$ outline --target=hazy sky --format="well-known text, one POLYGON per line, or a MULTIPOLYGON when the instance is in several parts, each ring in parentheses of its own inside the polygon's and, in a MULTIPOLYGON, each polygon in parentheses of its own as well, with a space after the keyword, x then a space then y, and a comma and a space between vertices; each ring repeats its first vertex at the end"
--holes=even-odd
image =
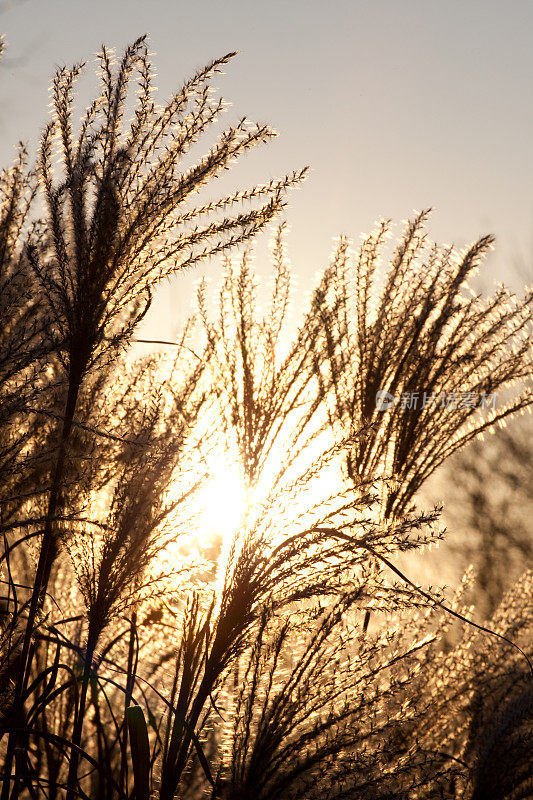
MULTIPOLYGON (((55 66, 91 58, 102 42, 120 49, 141 33, 149 32, 162 98, 210 58, 235 49, 240 53, 216 83, 233 107, 230 115, 270 122, 281 134, 275 142, 243 160, 236 173, 242 185, 260 182, 309 163, 312 168, 308 181, 292 195, 287 217, 291 227, 290 254, 301 285, 307 286, 313 274, 327 262, 334 236, 342 232, 356 238, 382 216, 401 220, 428 204, 435 207, 430 233, 436 240, 464 245, 478 235, 492 231, 497 237, 497 250, 492 259, 492 272, 505 281, 517 262, 533 263, 533 47, 533 2, 529 0, 367 0, 269 0, 268 4, 252 0, 130 1, 30 0, 0 4, 0 27, 9 45, 0 75, 0 163, 9 162, 15 142, 21 138, 33 144, 47 116, 48 88, 55 66)), ((167 309, 180 298, 187 281, 163 289, 159 307, 167 309)), ((153 332, 170 333, 165 313, 153 325, 153 332)))

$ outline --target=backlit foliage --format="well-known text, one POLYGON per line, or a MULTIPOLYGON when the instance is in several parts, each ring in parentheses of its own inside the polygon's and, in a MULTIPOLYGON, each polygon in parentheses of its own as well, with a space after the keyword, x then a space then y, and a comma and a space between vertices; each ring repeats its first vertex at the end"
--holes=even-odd
MULTIPOLYGON (((527 756, 531 725, 531 571, 516 584, 485 628, 472 624, 465 596, 470 574, 451 598, 395 568, 393 555, 439 542, 438 512, 405 511, 428 474, 468 439, 530 403, 528 391, 508 396, 506 407, 487 417, 462 409, 412 414, 397 405, 386 413, 375 410, 376 391, 494 391, 531 378, 529 296, 519 302, 501 290, 487 300, 466 297, 462 285, 490 242, 484 238, 462 256, 425 246, 421 216, 412 222, 386 270, 383 293, 376 295, 373 282, 385 225, 352 257, 344 240, 313 290, 306 312, 293 323, 288 316, 292 290, 282 225, 274 234, 271 298, 263 313, 250 251, 226 253, 258 232, 283 205, 285 190, 303 174, 193 206, 192 196, 246 149, 272 136, 268 127, 230 126, 196 167, 182 168, 183 157, 223 109, 208 88, 209 79, 228 59, 212 62, 161 108, 154 104, 145 39, 138 39, 115 65, 105 48, 100 57, 102 90, 75 133, 72 118, 73 85, 81 68, 59 70, 53 85, 53 120, 44 133, 37 172, 27 171, 25 153, 0 179, 0 520, 3 535, 0 664, 2 798, 227 798, 233 800, 529 797, 533 778, 527 756), (200 285, 197 318, 185 326, 171 357, 150 356, 130 362, 126 349, 160 279, 215 254, 225 254, 221 287, 213 313, 207 286, 200 285), (246 502, 234 531, 222 541, 206 526, 200 499, 225 458, 240 477, 246 502), (131 122, 125 122, 129 84, 135 74, 139 84, 131 122), (458 646, 442 651, 443 635, 461 620, 458 646), (45 200, 42 220, 31 205, 37 190, 45 200), (59 144, 61 163, 54 163, 54 136, 59 144), (249 199, 253 210, 232 212, 249 199)), ((225 499, 213 494, 216 514, 225 515, 225 499)))
POLYGON ((364 426, 373 433, 359 438, 348 458, 348 468, 354 482, 361 476, 390 479, 384 506, 386 515, 404 512, 422 483, 449 455, 485 431, 531 404, 532 353, 530 344, 532 291, 519 300, 502 286, 486 301, 467 288, 466 281, 474 274, 493 240, 485 236, 463 252, 429 243, 424 228, 427 212, 422 212, 408 225, 383 275, 379 268, 390 225, 384 221, 363 242, 356 255, 349 254, 348 241, 341 240, 332 264, 332 307, 339 310, 327 314, 324 329, 324 346, 329 352, 329 373, 335 386, 335 401, 332 415, 347 432, 364 426), (390 409, 380 410, 376 401, 378 391, 388 392, 396 401, 390 409), (479 413, 480 400, 497 394, 498 406, 485 415, 479 413))

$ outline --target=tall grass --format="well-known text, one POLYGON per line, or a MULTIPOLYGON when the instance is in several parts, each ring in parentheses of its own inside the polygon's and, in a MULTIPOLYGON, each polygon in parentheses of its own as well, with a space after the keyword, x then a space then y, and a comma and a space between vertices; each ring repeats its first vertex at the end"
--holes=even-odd
POLYGON ((265 226, 282 207, 286 191, 303 173, 195 205, 194 195, 249 148, 272 137, 267 126, 231 125, 196 165, 185 169, 182 160, 224 108, 208 86, 230 55, 194 75, 163 107, 155 104, 147 45, 142 37, 116 63, 104 47, 99 57, 102 90, 75 131, 72 116, 74 84, 82 66, 59 70, 53 85, 53 120, 43 134, 38 167, 28 172, 25 154, 0 178, 0 477, 0 521, 3 536, 0 671, 2 798, 280 798, 400 798, 524 796, 531 775, 522 741, 530 728, 531 573, 519 582, 490 622, 472 625, 464 596, 470 576, 450 599, 394 567, 392 556, 439 542, 438 511, 422 513, 409 506, 426 477, 456 448, 531 402, 530 393, 513 385, 530 380, 530 294, 520 301, 500 289, 491 298, 466 297, 462 285, 491 242, 484 238, 462 255, 425 247, 422 214, 409 225, 386 271, 381 295, 373 289, 385 224, 353 256, 344 240, 315 288, 296 329, 288 321, 292 286, 282 225, 274 233, 271 299, 262 313, 251 253, 229 254, 265 226), (197 319, 186 325, 171 358, 151 356, 129 363, 126 352, 160 279, 220 253, 226 258, 216 313, 212 312, 206 285, 199 287, 197 319), (229 540, 215 541, 200 510, 214 455, 234 461, 248 502, 229 540), (376 411, 375 393, 415 390, 510 393, 504 407, 487 416, 470 407, 413 413, 398 403, 386 412, 376 411), (442 636, 459 617, 464 637, 454 650, 442 652, 442 636), (129 85, 138 80, 132 120, 125 121, 129 85), (31 207, 37 191, 45 202, 42 220, 31 207))
POLYGON ((331 415, 347 432, 366 424, 372 431, 372 436, 360 437, 347 462, 353 481, 361 475, 390 479, 383 508, 386 516, 404 512, 420 486, 445 459, 480 434, 531 405, 531 290, 519 299, 502 286, 485 301, 466 286, 493 242, 492 237, 484 237, 462 252, 429 243, 424 225, 429 212, 425 210, 408 223, 379 284, 381 255, 390 230, 390 222, 381 222, 352 259, 348 255, 348 242, 341 241, 332 264, 332 308, 341 310, 324 313, 324 345, 329 351, 329 373, 335 384, 335 400, 331 415), (392 408, 381 410, 375 398, 381 390, 396 398, 392 408), (480 404, 493 397, 487 415, 480 414, 480 404))

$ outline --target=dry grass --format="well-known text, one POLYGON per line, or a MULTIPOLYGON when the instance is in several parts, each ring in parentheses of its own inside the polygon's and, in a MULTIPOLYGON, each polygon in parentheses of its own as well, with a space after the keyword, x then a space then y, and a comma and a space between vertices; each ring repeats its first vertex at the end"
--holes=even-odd
POLYGON ((182 159, 223 109, 208 84, 229 56, 199 72, 162 108, 154 104, 146 42, 141 37, 115 65, 105 48, 100 55, 102 90, 75 133, 71 119, 74 82, 81 68, 59 70, 53 89, 53 123, 45 130, 37 173, 27 172, 24 155, 0 180, 0 508, 3 539, 0 668, 2 798, 227 798, 232 800, 527 797, 532 778, 524 743, 531 726, 531 572, 518 582, 486 629, 467 625, 466 578, 444 613, 440 590, 420 586, 393 566, 394 554, 439 542, 438 513, 409 510, 415 493, 435 467, 474 436, 532 402, 527 389, 510 395, 505 407, 486 417, 471 408, 375 411, 376 391, 499 391, 530 379, 530 295, 520 302, 501 290, 487 300, 467 296, 461 287, 491 242, 485 238, 461 255, 425 246, 422 215, 409 225, 387 269, 381 293, 375 283, 378 254, 387 226, 382 224, 352 259, 343 241, 294 332, 288 322, 291 281, 281 226, 273 243, 272 297, 266 313, 260 312, 251 256, 227 257, 216 315, 210 313, 206 286, 200 288, 198 326, 205 343, 192 347, 193 321, 185 328, 173 361, 149 357, 127 367, 126 348, 160 278, 246 242, 281 209, 286 191, 302 174, 194 206, 194 194, 247 149, 273 135, 265 126, 232 125, 195 166, 182 171, 182 159), (197 505, 213 452, 233 453, 249 502, 231 539, 218 547, 210 541, 197 505), (442 653, 443 635, 458 615, 464 621, 462 642, 442 653), (136 75, 138 86, 131 123, 124 120, 129 84, 136 75), (37 180, 46 205, 43 219, 31 222, 37 180), (61 161, 54 164, 53 141, 57 140, 61 161), (234 211, 251 199, 252 211, 234 211))

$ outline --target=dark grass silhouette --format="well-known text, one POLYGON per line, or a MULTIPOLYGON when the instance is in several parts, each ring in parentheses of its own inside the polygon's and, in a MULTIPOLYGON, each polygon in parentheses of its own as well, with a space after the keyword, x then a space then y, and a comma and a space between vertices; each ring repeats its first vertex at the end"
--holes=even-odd
POLYGON ((500 290, 487 300, 465 296, 462 285, 491 242, 484 238, 462 255, 425 246, 422 214, 410 224, 385 274, 384 288, 375 301, 374 279, 384 224, 352 259, 343 240, 294 331, 288 323, 291 284, 282 225, 274 238, 272 295, 267 311, 260 313, 251 255, 227 256, 217 313, 211 313, 205 284, 199 290, 198 319, 185 326, 173 360, 152 356, 129 363, 126 350, 161 278, 246 243, 281 210, 287 189, 302 179, 303 172, 218 199, 195 202, 195 195, 249 148, 272 137, 271 129, 240 122, 220 134, 207 154, 186 169, 182 160, 223 109, 208 84, 230 55, 200 71, 162 108, 155 104, 145 38, 140 38, 116 64, 104 48, 100 56, 102 90, 75 131, 72 116, 73 85, 81 67, 59 70, 53 85, 53 120, 44 132, 37 170, 27 170, 25 152, 0 179, 0 521, 3 536, 0 671, 2 798, 201 798, 340 798, 527 797, 532 778, 526 752, 531 723, 531 574, 526 572, 485 627, 469 625, 463 585, 445 605, 442 593, 402 574, 391 561, 393 555, 440 541, 436 510, 423 514, 410 507, 416 492, 434 468, 472 437, 531 403, 530 393, 513 385, 531 379, 529 294, 521 301, 500 290), (211 545, 198 504, 215 451, 236 462, 248 501, 231 540, 211 545), (399 403, 384 413, 375 411, 376 391, 413 392, 415 386, 430 391, 510 392, 505 408, 485 416, 472 407, 414 414, 399 403), (463 638, 454 650, 442 652, 443 635, 456 617, 463 619, 463 638), (132 80, 138 87, 130 123, 124 119, 132 80), (45 201, 41 220, 31 205, 37 192, 45 201))

